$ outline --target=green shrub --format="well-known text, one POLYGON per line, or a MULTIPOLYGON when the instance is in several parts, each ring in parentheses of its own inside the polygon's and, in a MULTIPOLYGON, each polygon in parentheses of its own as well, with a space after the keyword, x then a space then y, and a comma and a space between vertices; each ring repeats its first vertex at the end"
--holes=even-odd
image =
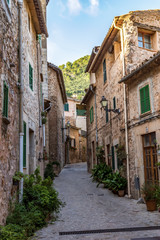
POLYGON ((45 169, 44 174, 44 178, 48 178, 49 176, 53 181, 56 175, 54 172, 53 167, 53 165, 59 166, 60 165, 59 162, 55 161, 48 163, 45 169))
POLYGON ((112 173, 112 171, 111 167, 106 165, 106 163, 101 163, 99 164, 94 166, 93 170, 92 168, 92 173, 91 177, 93 177, 93 180, 96 181, 100 182, 100 184, 103 180, 107 179, 108 174, 112 173))
POLYGON ((59 212, 62 205, 63 205, 61 201, 58 197, 58 193, 52 186, 53 182, 51 178, 49 177, 43 181, 39 173, 39 169, 36 169, 33 175, 28 176, 28 175, 24 176, 24 180, 23 199, 22 203, 16 203, 14 208, 11 212, 7 218, 7 225, 0 230, 0 240, 19 240, 23 239, 24 240, 33 235, 36 230, 42 227, 46 224, 46 220, 52 212, 55 213, 59 212))
POLYGON ((9 224, 4 227, 0 228, 0 240, 26 240, 27 238, 26 232, 25 231, 21 226, 14 224, 9 224))

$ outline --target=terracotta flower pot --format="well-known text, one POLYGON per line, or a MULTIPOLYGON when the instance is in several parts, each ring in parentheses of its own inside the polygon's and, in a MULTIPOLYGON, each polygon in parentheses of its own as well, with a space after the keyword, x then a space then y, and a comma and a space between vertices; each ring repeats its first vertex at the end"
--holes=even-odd
POLYGON ((119 198, 120 197, 124 197, 125 193, 125 191, 123 190, 119 190, 118 193, 119 198))
POLYGON ((147 211, 155 211, 156 209, 156 201, 154 200, 146 200, 147 211))

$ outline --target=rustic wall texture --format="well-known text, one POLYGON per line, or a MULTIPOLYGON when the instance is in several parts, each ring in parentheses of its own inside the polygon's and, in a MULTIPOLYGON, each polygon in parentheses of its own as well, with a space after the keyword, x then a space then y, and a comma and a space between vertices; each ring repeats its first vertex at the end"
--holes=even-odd
MULTIPOLYGON (((117 161, 116 146, 117 144, 125 146, 124 101, 124 92, 123 83, 119 84, 119 82, 123 76, 123 59, 120 33, 117 29, 117 34, 115 34, 114 39, 108 43, 105 39, 103 43, 103 50, 98 53, 99 58, 98 59, 94 53, 94 59, 97 59, 94 63, 88 70, 91 74, 95 73, 96 81, 93 85, 96 96, 97 118, 97 122, 98 142, 96 145, 96 137, 95 104, 94 100, 95 98, 94 94, 88 91, 82 102, 87 104, 87 129, 88 133, 87 142, 88 169, 90 170, 96 162, 96 158, 95 153, 97 144, 104 146, 105 151, 106 161, 108 164, 109 155, 107 154, 111 153, 111 147, 114 147, 115 163, 115 169, 117 169, 117 161), (116 97, 116 108, 120 108, 120 114, 112 113, 114 112, 109 113, 109 122, 106 124, 106 112, 101 108, 100 101, 103 95, 109 101, 108 106, 113 109, 113 98, 116 97), (103 62, 106 58, 106 65, 107 79, 105 84, 103 80, 103 62), (90 124, 90 110, 92 106, 94 110, 94 121, 90 124), (110 148, 108 153, 108 147, 110 148), (108 46, 106 51, 106 47, 108 46)), ((160 50, 160 27, 159 10, 150 10, 146 11, 139 11, 131 12, 123 16, 120 16, 119 25, 123 31, 124 37, 124 47, 125 69, 125 74, 129 73, 147 59, 153 56, 156 52, 160 50), (152 50, 148 50, 143 48, 138 47, 138 30, 152 31, 152 50)), ((134 160, 135 156, 134 149, 135 151, 135 146, 133 138, 133 133, 129 133, 131 153, 130 160, 130 170, 131 192, 132 196, 137 197, 137 193, 134 186, 134 177, 136 173, 136 169, 134 160)), ((135 104, 130 104, 129 99, 126 100, 129 105, 128 110, 131 109, 132 114, 136 115, 136 108, 135 104)), ((132 100, 135 99, 134 93, 132 96, 132 100)), ((140 172, 143 179, 143 171, 140 172)), ((115 30, 113 26, 113 35, 115 30)))

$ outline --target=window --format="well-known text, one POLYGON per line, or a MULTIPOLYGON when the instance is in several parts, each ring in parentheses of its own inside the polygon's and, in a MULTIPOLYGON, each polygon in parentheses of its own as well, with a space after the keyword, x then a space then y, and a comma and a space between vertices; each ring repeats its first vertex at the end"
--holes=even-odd
POLYGON ((145 113, 151 110, 150 106, 150 102, 149 89, 149 85, 146 85, 146 86, 140 89, 140 98, 141 110, 141 114, 145 113))
POLYGON ((6 83, 4 81, 3 95, 3 116, 7 118, 8 116, 8 87, 6 83))
POLYGON ((108 108, 108 104, 106 107, 106 123, 110 122, 109 121, 109 117, 108 108))
POLYGON ((33 91, 33 69, 30 63, 29 64, 29 86, 32 91, 33 91))
POLYGON ((40 34, 38 34, 37 37, 38 42, 40 46, 41 49, 42 47, 42 38, 40 34))
POLYGON ((70 143, 70 147, 72 148, 76 148, 76 140, 73 138, 71 138, 70 143))
POLYGON ((30 33, 30 17, 28 13, 28 29, 30 33))
POLYGON ((152 35, 147 33, 139 32, 138 33, 138 46, 144 48, 148 49, 152 49, 151 39, 152 35))
POLYGON ((23 122, 23 129, 24 133, 23 140, 23 168, 26 168, 26 122, 23 122))
POLYGON ((90 113, 90 122, 91 124, 94 120, 94 119, 93 106, 92 108, 91 106, 90 113))
POLYGON ((65 104, 64 105, 64 111, 69 111, 69 104, 67 103, 65 104))
POLYGON ((116 98, 114 96, 113 101, 113 108, 115 111, 116 107, 116 98))
POLYGON ((106 59, 104 59, 103 64, 103 77, 104 83, 105 83, 107 79, 106 68, 106 59))
POLYGON ((86 116, 86 110, 84 109, 77 109, 77 116, 86 116))

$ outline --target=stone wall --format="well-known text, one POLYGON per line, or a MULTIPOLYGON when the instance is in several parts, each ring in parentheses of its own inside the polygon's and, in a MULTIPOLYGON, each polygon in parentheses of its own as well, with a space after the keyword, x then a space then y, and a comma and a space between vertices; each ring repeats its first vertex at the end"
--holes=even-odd
POLYGON ((19 108, 19 93, 17 85, 18 79, 18 27, 17 23, 18 19, 17 11, 17 1, 12 1, 12 5, 9 9, 6 1, 0 1, 0 225, 5 223, 6 217, 8 213, 8 209, 9 201, 11 200, 15 193, 16 188, 13 185, 12 178, 15 172, 18 168, 19 144, 19 114, 18 116, 19 108), (8 86, 8 92, 9 97, 8 106, 8 121, 2 116, 3 108, 3 85, 5 81, 8 86))
POLYGON ((49 159, 52 161, 57 161, 60 163, 61 169, 64 165, 65 161, 65 143, 64 124, 64 104, 62 95, 61 91, 57 74, 51 67, 48 67, 48 93, 49 99, 51 102, 52 107, 48 114, 49 124, 49 159))

